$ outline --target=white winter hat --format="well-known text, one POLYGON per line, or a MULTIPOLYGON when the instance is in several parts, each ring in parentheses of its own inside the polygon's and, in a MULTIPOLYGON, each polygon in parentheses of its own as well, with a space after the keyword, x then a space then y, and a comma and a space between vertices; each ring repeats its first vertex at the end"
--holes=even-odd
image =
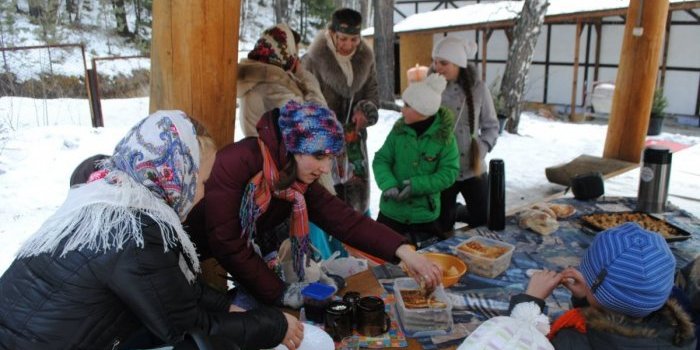
POLYGON ((500 316, 492 318, 483 323, 472 333, 471 333, 456 350, 503 350, 518 349, 541 350, 555 350, 550 342, 545 336, 549 331, 549 321, 547 317, 541 313, 539 307, 533 302, 519 303, 513 310, 510 316, 500 316))
POLYGON ((413 109, 424 116, 432 116, 439 110, 442 98, 442 93, 446 86, 446 80, 442 75, 435 73, 431 74, 425 79, 421 81, 411 83, 405 90, 402 95, 403 101, 409 105, 413 109))
POLYGON ((435 45, 432 52, 432 58, 434 59, 439 58, 444 59, 462 68, 466 68, 467 66, 468 59, 472 58, 477 52, 477 47, 476 43, 469 41, 469 42, 455 37, 447 36, 439 40, 435 45))

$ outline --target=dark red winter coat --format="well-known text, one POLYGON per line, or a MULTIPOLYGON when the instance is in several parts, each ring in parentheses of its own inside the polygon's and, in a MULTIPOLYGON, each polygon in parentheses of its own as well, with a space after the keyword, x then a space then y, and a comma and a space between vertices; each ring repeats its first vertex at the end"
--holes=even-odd
MULTIPOLYGON (((250 292, 261 301, 269 304, 278 301, 284 291, 284 284, 267 266, 264 261, 241 234, 239 211, 244 190, 249 180, 262 169, 263 161, 256 138, 247 138, 219 150, 210 177, 205 185, 205 198, 191 215, 200 215, 205 223, 209 249, 221 265, 250 292)), ((395 252, 400 245, 406 243, 405 238, 382 224, 360 214, 315 182, 309 186, 305 196, 310 221, 334 237, 354 247, 391 262, 398 262, 395 252)), ((259 136, 268 147, 278 169, 282 169, 291 158, 284 145, 277 124, 280 110, 276 109, 264 114, 257 126, 259 136)), ((257 221, 257 235, 272 234, 272 229, 291 216, 292 203, 273 198, 268 209, 257 221)), ((197 218, 189 218, 190 226, 196 226, 197 218)))

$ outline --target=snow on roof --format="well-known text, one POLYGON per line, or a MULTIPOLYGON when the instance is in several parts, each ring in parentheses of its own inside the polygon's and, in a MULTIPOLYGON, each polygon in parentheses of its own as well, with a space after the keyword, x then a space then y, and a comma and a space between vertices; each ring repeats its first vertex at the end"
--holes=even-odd
MULTIPOLYGON (((523 1, 501 1, 468 5, 454 9, 445 9, 415 14, 408 17, 394 25, 394 32, 399 33, 464 26, 484 23, 513 20, 522 9, 523 1)), ((584 1, 562 0, 549 0, 549 5, 547 9, 547 17, 560 15, 591 12, 627 8, 630 0, 588 0, 584 1)), ((373 26, 362 31, 362 36, 372 36, 374 32, 373 26)), ((671 0, 670 3, 697 2, 697 0, 671 0)))

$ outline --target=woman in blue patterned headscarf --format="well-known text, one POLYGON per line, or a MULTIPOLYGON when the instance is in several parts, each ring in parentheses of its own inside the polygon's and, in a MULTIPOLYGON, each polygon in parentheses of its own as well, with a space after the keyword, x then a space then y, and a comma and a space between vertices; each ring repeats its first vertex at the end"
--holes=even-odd
POLYGON ((231 313, 229 298, 200 284, 197 278, 199 266, 196 250, 180 223, 203 194, 203 182, 208 178, 215 156, 215 146, 202 127, 179 111, 160 111, 143 119, 118 143, 112 156, 102 162, 100 170, 91 174, 87 184, 71 188, 65 203, 22 246, 15 261, 0 279, 0 348, 116 348, 140 329, 146 328, 165 343, 173 345, 182 344, 189 335, 207 336, 216 348, 270 348, 284 341, 299 344, 304 330, 296 320, 274 309, 266 308, 251 312, 231 313))

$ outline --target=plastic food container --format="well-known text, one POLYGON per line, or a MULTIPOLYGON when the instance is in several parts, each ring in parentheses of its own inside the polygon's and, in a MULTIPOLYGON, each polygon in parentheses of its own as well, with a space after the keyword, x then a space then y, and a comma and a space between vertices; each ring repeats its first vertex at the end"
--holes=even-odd
POLYGON ((333 287, 319 283, 311 283, 301 291, 306 319, 318 323, 323 323, 324 321, 325 308, 332 299, 335 290, 333 287))
POLYGON ((489 278, 493 278, 501 274, 509 267, 515 246, 505 242, 478 236, 474 236, 457 246, 455 250, 457 256, 466 262, 472 273, 489 278), (469 249, 470 246, 483 247, 485 250, 469 249))
POLYGON ((445 304, 445 307, 437 308, 407 308, 401 293, 402 290, 417 290, 420 288, 413 278, 397 278, 394 282, 394 291, 396 302, 396 308, 398 312, 399 321, 406 335, 412 337, 439 335, 448 334, 453 328, 452 305, 442 286, 439 286, 434 292, 435 299, 445 304))

